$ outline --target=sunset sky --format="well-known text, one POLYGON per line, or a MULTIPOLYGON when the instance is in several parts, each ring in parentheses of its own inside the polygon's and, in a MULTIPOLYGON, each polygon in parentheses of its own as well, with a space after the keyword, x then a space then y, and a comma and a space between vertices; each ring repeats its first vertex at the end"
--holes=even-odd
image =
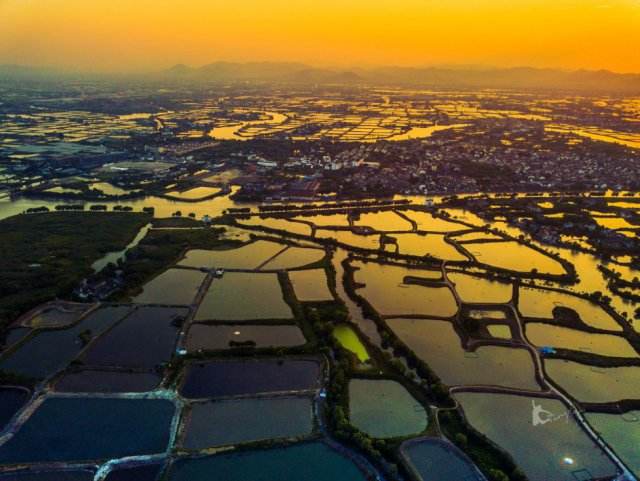
POLYGON ((438 65, 527 66, 598 69, 602 68, 620 72, 640 72, 640 0, 45 0, 0 0, 0 64, 61 66, 98 71, 163 69, 179 62, 196 66, 219 60, 238 61, 299 61, 319 66, 438 65))

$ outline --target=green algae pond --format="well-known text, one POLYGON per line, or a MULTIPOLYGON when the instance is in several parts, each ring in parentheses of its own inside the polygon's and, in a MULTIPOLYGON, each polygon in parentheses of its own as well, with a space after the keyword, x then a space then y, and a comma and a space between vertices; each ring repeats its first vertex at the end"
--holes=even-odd
POLYGON ((586 418, 591 425, 605 440, 633 473, 636 477, 640 477, 640 411, 632 411, 622 414, 587 413, 586 418))
POLYGON ((285 301, 277 273, 260 273, 226 272, 222 278, 214 280, 202 301, 195 317, 196 321, 205 320, 221 320, 240 321, 264 319, 292 319, 293 315, 291 309, 285 301))
POLYGON ((530 481, 574 481, 578 479, 595 479, 613 477, 617 471, 615 464, 600 450, 567 412, 566 406, 558 400, 505 394, 457 393, 454 397, 460 402, 468 422, 477 430, 510 454, 530 481), (542 423, 534 425, 532 421, 540 409, 542 423))
POLYGON ((333 300, 333 297, 327 283, 327 274, 325 269, 308 269, 310 270, 290 271, 288 274, 297 299, 302 302, 317 302, 333 300))
POLYGON ((0 464, 11 464, 98 460, 145 454, 163 453, 168 447, 170 426, 175 412, 174 403, 164 400, 104 398, 55 398, 46 399, 7 442, 0 447, 0 464))
POLYGON ((597 367, 561 359, 545 359, 544 364, 547 376, 574 398, 582 402, 597 403, 614 402, 626 399, 640 399, 640 366, 597 367))
POLYGON ((411 319, 396 318, 385 320, 393 332, 420 358, 428 364, 446 385, 466 385, 475 384, 494 385, 534 390, 540 390, 535 378, 535 370, 532 356, 526 349, 501 346, 480 346, 473 352, 467 352, 462 348, 461 341, 451 322, 426 319, 411 319))
POLYGON ((421 481, 485 481, 485 478, 466 455, 451 443, 440 439, 425 439, 406 441, 401 447, 401 453, 407 466, 414 475, 421 481))
POLYGON ((347 324, 338 324, 333 330, 333 335, 342 347, 356 355, 359 361, 363 363, 368 361, 370 357, 364 344, 363 344, 355 330, 347 324))
POLYGON ((250 345, 256 348, 279 347, 291 347, 303 345, 307 342, 302 332, 298 326, 292 325, 216 325, 195 323, 190 326, 187 336, 186 347, 188 351, 224 350, 243 345, 250 345))
POLYGON ((284 447, 221 454, 205 457, 177 460, 170 469, 168 481, 211 481, 211 473, 216 473, 218 479, 226 481, 272 481, 276 479, 280 481, 365 481, 366 477, 351 460, 321 442, 312 442, 284 447))
POLYGON ((184 448, 197 450, 212 447, 237 444, 270 439, 307 437, 313 431, 313 407, 311 397, 275 397, 273 398, 244 398, 193 404, 191 408, 185 428, 184 438, 182 444, 184 448))
POLYGON ((385 438, 402 437, 420 433, 427 428, 428 416, 423 406, 399 383, 391 380, 353 379, 349 382, 349 415, 350 423, 358 429, 376 438, 385 438))
POLYGON ((320 388, 320 379, 322 367, 320 360, 296 359, 243 359, 212 361, 201 363, 194 363, 188 366, 180 390, 181 395, 190 399, 197 399, 298 391, 314 390, 320 388))
POLYGON ((184 269, 169 269, 158 276, 143 286, 143 291, 132 300, 136 303, 149 304, 180 305, 190 305, 194 300, 207 274, 198 270, 184 269))

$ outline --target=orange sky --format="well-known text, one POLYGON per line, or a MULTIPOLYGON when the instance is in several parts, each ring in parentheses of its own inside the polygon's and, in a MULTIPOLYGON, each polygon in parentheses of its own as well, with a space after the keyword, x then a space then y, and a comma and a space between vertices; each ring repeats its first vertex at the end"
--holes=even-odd
POLYGON ((140 70, 165 68, 177 63, 200 65, 214 61, 293 60, 318 65, 405 65, 474 64, 492 66, 530 66, 597 69, 604 68, 620 72, 640 72, 640 0, 48 0, 0 0, 0 63, 66 66, 94 70, 140 70))

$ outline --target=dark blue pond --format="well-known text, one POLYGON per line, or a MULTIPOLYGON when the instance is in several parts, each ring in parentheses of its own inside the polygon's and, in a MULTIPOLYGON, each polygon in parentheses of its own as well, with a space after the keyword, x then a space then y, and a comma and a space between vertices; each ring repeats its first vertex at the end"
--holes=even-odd
POLYGON ((0 362, 0 369, 28 377, 38 379, 46 378, 64 368, 76 357, 85 346, 80 336, 81 333, 88 333, 94 338, 123 317, 131 308, 123 306, 107 306, 96 311, 71 328, 59 330, 42 331, 22 344, 12 353, 4 357, 0 362))
POLYGON ((20 389, 7 387, 0 387, 0 430, 4 428, 6 425, 13 417, 25 404, 30 397, 30 393, 24 389, 20 389))
POLYGON ((97 460, 164 452, 168 446, 170 425, 175 411, 173 402, 162 400, 84 398, 49 398, 43 403, 10 440, 0 447, 0 463, 9 464, 32 462, 47 462, 97 460))
POLYGON ((8 347, 16 343, 21 340, 25 337, 31 332, 31 328, 25 327, 17 327, 9 330, 5 333, 4 338, 2 344, 3 347, 8 347))
POLYGON ((485 479, 474 465, 458 448, 447 442, 436 439, 426 439, 421 441, 411 442, 402 448, 402 452, 409 466, 420 479, 426 481, 449 481, 453 480, 484 481, 485 479))
POLYGON ((240 360, 218 361, 203 363, 195 363, 188 368, 185 379, 180 391, 184 397, 194 399, 286 391, 296 391, 314 389, 318 387, 321 370, 321 365, 319 361, 309 360, 263 360, 240 360))
POLYGON ((159 384, 161 380, 160 376, 154 373, 148 373, 113 371, 84 370, 77 372, 73 372, 66 374, 55 384, 55 390, 59 392, 96 393, 123 393, 146 392, 154 390, 159 384))
POLYGON ((172 468, 169 478, 170 481, 309 481, 362 481, 366 479, 362 472, 347 458, 320 442, 313 442, 288 447, 219 455, 195 459, 185 459, 177 461, 172 468))
POLYGON ((170 360, 175 346, 178 332, 177 321, 188 314, 187 308, 140 307, 110 331, 94 343, 84 356, 84 364, 96 366, 113 366, 151 368, 170 360))
POLYGON ((153 464, 149 465, 139 466, 131 468, 114 470, 108 474, 105 481, 155 481, 160 475, 163 465, 159 464, 153 464))
POLYGON ((0 481, 92 481, 94 478, 94 473, 90 471, 79 470, 75 471, 65 470, 67 471, 20 472, 9 474, 0 475, 0 481))

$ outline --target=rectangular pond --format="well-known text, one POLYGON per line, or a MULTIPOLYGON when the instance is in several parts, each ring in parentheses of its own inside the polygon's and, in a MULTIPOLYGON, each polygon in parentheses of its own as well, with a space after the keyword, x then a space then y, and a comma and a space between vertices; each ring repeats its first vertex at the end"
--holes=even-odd
POLYGON ((142 287, 143 291, 132 300, 136 303, 149 304, 180 305, 190 305, 194 300, 207 274, 198 270, 184 269, 169 269, 153 279, 142 287))
POLYGON ((237 396, 242 395, 309 390, 320 388, 321 362, 317 360, 295 359, 238 359, 189 364, 179 393, 184 397, 194 399, 237 396))
POLYGON ((230 320, 235 321, 259 319, 292 319, 293 315, 291 309, 285 301, 277 274, 271 273, 258 273, 226 272, 222 278, 213 280, 199 307, 195 317, 196 320, 230 320))
POLYGON ((509 303, 513 294, 513 288, 511 284, 487 279, 458 272, 448 272, 446 277, 455 285, 454 287, 461 300, 466 303, 509 303))
POLYGON ((447 286, 428 286, 403 283, 407 276, 424 278, 428 281, 439 279, 441 274, 437 271, 409 269, 400 266, 379 264, 371 262, 354 262, 353 266, 359 269, 354 274, 355 281, 365 285, 356 292, 371 303, 379 314, 392 316, 413 315, 419 315, 439 317, 450 317, 456 314, 458 307, 454 295, 447 286))
POLYGON ((208 268, 243 269, 257 269, 257 267, 268 260, 287 247, 287 245, 275 242, 262 240, 258 240, 235 248, 220 250, 190 250, 186 252, 185 257, 177 264, 182 266, 199 268, 203 267, 208 268))
POLYGON ((223 350, 241 346, 246 346, 258 348, 275 347, 291 347, 305 344, 306 340, 300 328, 294 325, 225 325, 191 324, 187 336, 186 347, 190 352, 202 350, 223 350))
POLYGON ((288 274, 297 299, 302 302, 316 302, 333 300, 333 297, 328 287, 327 280, 327 274, 325 269, 309 269, 311 270, 290 271, 288 274))
POLYGON ((525 334, 531 343, 539 347, 546 346, 568 349, 604 356, 628 358, 637 358, 638 354, 632 346, 625 338, 609 334, 597 334, 544 323, 527 323, 525 326, 525 334))
POLYGON ((171 468, 168 481, 211 481, 211 473, 216 473, 216 478, 225 481, 308 481, 365 481, 366 477, 352 461, 321 442, 311 442, 284 447, 224 454, 198 458, 177 460, 171 468))
POLYGON ((188 313, 188 308, 170 308, 141 306, 119 324, 95 342, 88 350, 83 357, 84 364, 95 366, 134 367, 151 369, 170 360, 174 350, 179 328, 177 326, 181 324, 188 313))
POLYGON ((247 398, 192 404, 182 443, 183 448, 197 450, 216 446, 233 445, 249 442, 272 439, 301 437, 309 435, 313 429, 313 407, 311 397, 277 397, 275 398, 247 398))
POLYGON ((89 398, 49 398, 44 401, 19 429, 16 434, 0 447, 0 464, 59 462, 101 460, 136 455, 162 453, 168 448, 170 426, 175 412, 174 403, 164 400, 157 400, 89 398))
POLYGON ((56 392, 85 393, 135 393, 152 391, 157 388, 161 381, 160 376, 155 373, 147 372, 113 371, 87 370, 82 370, 78 371, 66 373, 54 386, 56 392))
POLYGON ((391 380, 377 379, 352 379, 349 383, 349 415, 350 423, 360 430, 375 438, 385 438, 402 437, 417 434, 426 429, 427 425, 428 415, 425 409, 400 383, 391 380))

